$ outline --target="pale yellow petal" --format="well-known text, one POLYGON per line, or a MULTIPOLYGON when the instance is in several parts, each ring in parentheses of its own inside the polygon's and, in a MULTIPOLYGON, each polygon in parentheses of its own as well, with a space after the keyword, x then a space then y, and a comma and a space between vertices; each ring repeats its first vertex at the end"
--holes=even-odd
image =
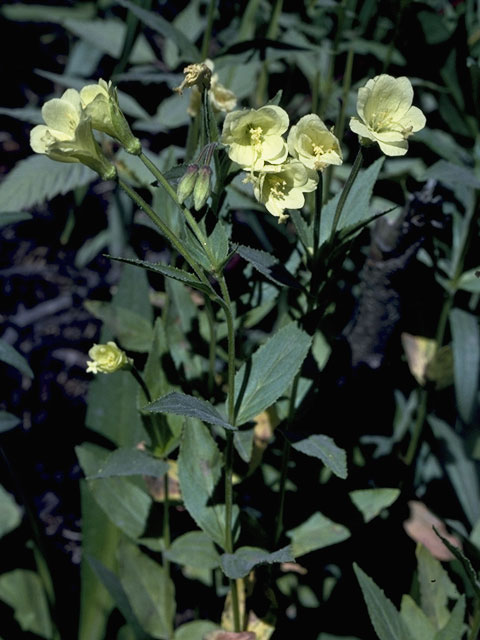
POLYGON ((42 110, 42 116, 47 126, 51 128, 73 136, 79 121, 79 115, 75 108, 67 101, 60 99, 52 99, 44 104, 42 110))
POLYGON ((405 130, 409 130, 413 133, 419 131, 425 127, 426 121, 425 115, 423 113, 418 107, 412 106, 399 121, 399 122, 405 130))
POLYGON ((355 133, 362 137, 371 139, 372 140, 376 140, 371 130, 356 117, 352 117, 349 123, 350 129, 355 133))
POLYGON ((385 155, 390 156, 401 156, 405 155, 408 149, 408 142, 404 140, 400 142, 391 142, 389 143, 378 141, 379 146, 381 150, 385 155))

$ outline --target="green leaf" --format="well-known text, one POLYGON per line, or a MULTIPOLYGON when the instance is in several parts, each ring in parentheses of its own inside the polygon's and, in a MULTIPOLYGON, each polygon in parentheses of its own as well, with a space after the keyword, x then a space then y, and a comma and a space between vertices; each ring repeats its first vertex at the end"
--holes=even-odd
POLYGON ((203 639, 208 632, 218 630, 219 626, 211 621, 203 620, 198 620, 184 624, 177 628, 174 635, 174 640, 196 640, 203 639))
POLYGON ((478 389, 480 362, 480 335, 477 317, 459 309, 453 309, 450 313, 450 325, 452 333, 452 344, 454 360, 454 376, 455 392, 459 414, 465 422, 469 423, 475 406, 478 389))
POLYGON ((1 537, 18 527, 22 519, 22 511, 11 494, 5 490, 1 484, 0 486, 0 512, 2 516, 0 520, 0 537, 1 537))
POLYGON ((465 595, 462 594, 455 604, 447 623, 435 636, 434 640, 462 640, 467 626, 464 624, 465 610, 465 595))
POLYGON ((291 539, 292 554, 296 558, 311 552, 343 541, 350 537, 351 534, 347 528, 330 520, 321 513, 317 512, 312 515, 309 519, 297 527, 287 532, 287 536, 291 539))
POLYGON ((87 556, 88 561, 95 574, 107 590, 115 603, 116 606, 134 631, 136 640, 147 640, 148 636, 142 629, 138 620, 131 606, 126 593, 120 581, 115 574, 106 567, 98 560, 91 556, 87 556))
POLYGON ((459 165, 468 165, 471 161, 470 153, 466 150, 464 146, 460 145, 453 136, 441 130, 427 128, 415 133, 415 141, 423 143, 440 156, 449 162, 452 162, 459 165))
POLYGON ((78 187, 86 185, 97 178, 97 174, 87 167, 79 163, 70 163, 56 162, 45 156, 36 154, 17 163, 0 184, 0 212, 22 211, 52 199, 56 196, 65 194, 78 187))
POLYGON ((188 62, 189 64, 201 61, 201 56, 199 51, 195 45, 179 30, 157 13, 147 11, 127 0, 118 0, 118 4, 127 8, 133 13, 150 28, 159 33, 166 38, 172 40, 178 47, 183 60, 188 62))
POLYGON ((153 335, 153 330, 150 322, 140 314, 130 309, 104 302, 91 300, 87 300, 84 304, 88 311, 96 317, 102 320, 117 338, 123 348, 139 352, 148 352, 152 343, 153 335))
POLYGON ((209 402, 201 399, 178 392, 172 392, 154 401, 144 407, 144 410, 153 413, 168 413, 195 418, 208 423, 218 425, 230 430, 235 429, 209 402))
POLYGON ((8 431, 16 426, 21 423, 21 420, 16 416, 5 411, 0 411, 0 433, 8 431))
POLYGON ((480 182, 471 168, 448 162, 444 160, 439 160, 426 171, 425 178, 438 180, 438 181, 450 186, 455 186, 459 185, 474 189, 480 189, 480 182))
POLYGON ((332 438, 324 435, 312 435, 304 440, 291 444, 294 449, 309 456, 315 457, 321 460, 334 474, 343 479, 347 478, 348 472, 347 473, 346 451, 336 446, 332 438))
POLYGON ((235 402, 237 410, 237 424, 243 424, 251 420, 274 403, 286 390, 293 380, 297 372, 300 368, 308 352, 311 342, 311 337, 299 328, 296 323, 292 322, 280 329, 263 345, 253 354, 251 362, 243 364, 235 377, 235 402), (238 407, 240 397, 240 406, 238 407))
POLYGON ((355 38, 349 38, 347 43, 339 47, 339 51, 347 51, 351 49, 356 53, 364 56, 370 54, 375 56, 378 60, 382 62, 390 55, 392 63, 401 66, 405 65, 406 61, 403 55, 396 49, 390 49, 389 45, 383 44, 374 40, 367 40, 357 37, 355 38))
MULTIPOLYGON (((384 156, 376 160, 370 167, 360 172, 353 184, 344 206, 337 228, 337 233, 343 229, 353 227, 373 216, 370 207, 370 201, 373 189, 376 182, 384 161, 384 156)), ((328 201, 328 203, 323 207, 321 221, 319 239, 319 247, 329 240, 332 225, 336 209, 341 193, 340 191, 335 197, 328 201)))
MULTIPOLYGON (((81 20, 73 19, 68 19, 63 22, 64 26, 75 35, 114 58, 118 59, 121 54, 126 32, 126 26, 122 21, 115 18, 109 19, 81 20)), ((155 56, 148 42, 141 33, 133 48, 129 61, 133 64, 146 64, 154 62, 155 56)))
POLYGON ((33 378, 34 374, 27 361, 17 350, 4 340, 0 338, 0 361, 13 366, 26 376, 33 378))
POLYGON ((244 462, 249 463, 251 459, 253 448, 254 429, 247 429, 241 431, 237 430, 234 435, 234 445, 239 455, 244 462))
POLYGON ((53 638, 53 631, 49 613, 47 601, 40 577, 34 572, 21 569, 16 570, 0 575, 0 598, 14 609, 14 615, 23 631, 29 631, 47 639, 53 638))
POLYGON ((48 6, 37 4, 29 5, 25 4, 5 5, 0 9, 0 13, 5 16, 8 20, 23 22, 43 22, 60 23, 67 18, 72 18, 87 19, 93 17, 96 12, 96 7, 94 3, 90 2, 84 2, 74 6, 68 7, 56 5, 54 6, 48 6))
POLYGON ((168 464, 164 461, 158 459, 145 452, 138 449, 120 448, 108 455, 99 468, 95 473, 89 475, 87 479, 93 479, 120 476, 145 475, 156 477, 162 477, 168 470, 168 464))
POLYGON ((280 262, 277 258, 268 253, 242 245, 239 245, 236 252, 243 258, 254 266, 256 269, 270 280, 281 286, 287 286, 299 289, 302 287, 280 262))
POLYGON ((221 557, 221 567, 225 575, 231 579, 237 579, 245 577, 254 567, 263 564, 268 564, 288 562, 294 562, 295 559, 292 554, 290 545, 271 553, 262 549, 248 546, 239 548, 232 554, 225 553, 221 557))
POLYGON ((206 569, 211 570, 217 568, 220 563, 220 558, 211 539, 204 533, 200 531, 191 531, 175 539, 171 546, 164 554, 168 559, 181 565, 186 565, 200 569, 206 569))
POLYGON ((295 226, 298 235, 302 244, 307 251, 313 251, 313 225, 307 223, 304 219, 299 211, 293 210, 290 212, 290 216, 295 226))
POLYGON ((401 605, 400 615, 409 632, 409 638, 412 640, 434 640, 436 630, 434 626, 422 610, 412 598, 408 595, 403 595, 401 605))
POLYGON ((104 229, 93 237, 86 240, 78 250, 76 253, 74 264, 77 269, 81 269, 94 259, 104 248, 108 246, 111 237, 111 233, 109 229, 104 229))
POLYGON ((114 257, 110 255, 105 256, 115 261, 131 264, 138 266, 152 272, 158 273, 162 275, 184 283, 209 295, 213 293, 212 289, 198 280, 195 276, 181 269, 158 263, 151 263, 143 260, 133 259, 114 257))
POLYGON ((429 44, 436 44, 446 41, 450 36, 450 32, 447 28, 444 19, 439 15, 431 11, 418 11, 418 18, 422 26, 426 43, 429 44))
POLYGON ((0 214, 0 227, 18 223, 27 220, 32 219, 32 215, 26 212, 4 212, 0 214))
POLYGON ((457 289, 468 291, 472 293, 480 293, 480 278, 475 274, 479 273, 480 269, 478 266, 477 268, 469 270, 463 273, 460 278, 457 284, 457 289))
POLYGON ((437 529, 433 526, 435 533, 442 541, 445 545, 463 566, 463 567, 477 598, 480 598, 480 580, 472 566, 470 560, 466 557, 461 549, 451 544, 449 540, 442 536, 437 529))
POLYGON ((386 597, 384 593, 374 582, 370 577, 361 570, 355 562, 353 567, 364 597, 372 624, 380 640, 406 640, 409 636, 408 629, 391 601, 386 597))
POLYGON ((119 578, 135 615, 143 629, 155 638, 167 640, 173 636, 173 620, 175 612, 175 595, 173 583, 162 566, 143 553, 133 544, 125 542, 118 549, 119 578))
MULTIPOLYGON (((212 504, 215 489, 221 475, 223 466, 223 459, 209 430, 198 420, 187 418, 178 459, 178 469, 181 492, 185 507, 199 527, 223 549, 225 544, 225 504, 212 504)), ((233 523, 238 518, 238 507, 234 506, 233 513, 233 523)))
POLYGON ((456 587, 451 581, 447 573, 443 568, 441 564, 422 544, 417 545, 416 553, 418 565, 418 578, 420 590, 422 608, 425 613, 434 626, 436 630, 442 629, 447 623, 450 617, 450 613, 448 607, 448 598, 458 598, 458 593, 456 587))
POLYGON ((395 502, 400 494, 400 490, 393 488, 377 488, 373 489, 357 490, 349 492, 349 497, 357 508, 361 513, 365 522, 369 522, 377 516, 383 509, 388 507, 395 502))

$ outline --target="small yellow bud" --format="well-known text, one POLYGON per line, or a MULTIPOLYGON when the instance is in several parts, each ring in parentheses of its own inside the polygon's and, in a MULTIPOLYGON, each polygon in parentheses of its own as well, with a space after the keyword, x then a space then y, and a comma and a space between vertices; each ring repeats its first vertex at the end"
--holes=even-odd
POLYGON ((210 188, 212 169, 208 166, 202 166, 199 171, 195 184, 193 193, 194 205, 195 210, 200 210, 205 204, 210 194, 210 188))
POLYGON ((117 346, 115 342, 110 341, 106 344, 96 344, 89 350, 88 354, 91 360, 87 362, 87 371, 95 374, 100 373, 112 373, 122 369, 130 368, 133 364, 133 360, 127 357, 126 353, 117 346))
POLYGON ((191 195, 194 189, 197 179, 199 168, 197 164, 190 164, 182 177, 179 182, 177 188, 177 196, 180 203, 181 204, 191 195))

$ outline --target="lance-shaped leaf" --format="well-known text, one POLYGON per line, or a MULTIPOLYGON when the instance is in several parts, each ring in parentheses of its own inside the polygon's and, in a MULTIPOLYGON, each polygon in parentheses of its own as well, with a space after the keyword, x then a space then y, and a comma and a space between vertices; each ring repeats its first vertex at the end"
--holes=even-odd
POLYGON ((175 539, 169 549, 165 552, 165 556, 172 561, 182 565, 186 565, 200 569, 206 569, 210 570, 218 567, 220 562, 220 558, 211 539, 203 531, 191 531, 175 539))
POLYGON ((23 631, 30 631, 46 639, 52 638, 53 631, 46 597, 41 580, 38 574, 27 570, 18 569, 0 575, 0 598, 14 609, 14 615, 23 631))
POLYGON ((2 515, 0 522, 0 537, 8 533, 17 527, 20 523, 22 519, 22 511, 14 499, 12 495, 5 490, 1 484, 0 486, 0 512, 2 515))
POLYGON ((261 273, 269 279, 282 286, 287 286, 299 289, 302 287, 286 268, 281 264, 279 260, 269 253, 242 245, 237 246, 237 253, 243 258, 250 263, 261 273))
POLYGON ((438 631, 442 629, 447 623, 450 617, 450 612, 448 606, 449 599, 456 599, 459 595, 456 587, 439 561, 422 545, 418 543, 416 551, 418 566, 418 580, 420 591, 422 609, 438 631))
POLYGON ((17 426, 22 421, 18 417, 5 411, 0 411, 0 433, 10 430, 17 426))
POLYGON ((291 538, 292 542, 292 553, 297 558, 310 552, 316 550, 338 543, 350 537, 350 533, 348 529, 342 525, 332 521, 322 514, 317 512, 306 521, 294 529, 287 532, 287 536, 291 538))
POLYGON ((106 325, 115 335, 123 348, 141 352, 148 352, 152 343, 153 335, 152 325, 148 320, 138 313, 128 308, 105 302, 91 300, 87 300, 84 304, 90 313, 103 321, 106 325))
POLYGON ((450 325, 453 339, 454 373, 455 394, 460 415, 465 422, 469 422, 475 405, 478 388, 480 360, 480 335, 477 317, 459 309, 453 309, 450 314, 450 325))
POLYGON ((228 578, 237 579, 245 577, 256 565, 289 562, 294 562, 295 559, 292 554, 291 546, 289 545, 273 553, 254 547, 242 547, 238 549, 232 554, 225 553, 221 557, 221 566, 224 573, 228 578))
POLYGON ((144 451, 137 449, 123 448, 119 448, 107 456, 96 472, 89 474, 88 479, 105 478, 119 476, 146 475, 157 477, 162 477, 168 470, 168 465, 165 461, 155 458, 144 451))
POLYGON ((13 347, 3 339, 0 339, 0 361, 8 364, 14 367, 24 374, 30 377, 34 377, 34 374, 25 358, 13 347))
POLYGON ((293 448, 307 455, 318 458, 336 475, 344 480, 347 476, 346 452, 335 444, 332 438, 324 435, 313 435, 292 445, 293 448))
POLYGON ((178 392, 172 392, 146 405, 145 410, 152 413, 161 413, 174 414, 198 419, 209 424, 215 424, 231 430, 235 429, 209 402, 201 399, 178 392))
POLYGON ((302 364, 308 352, 311 342, 311 338, 293 322, 279 330, 263 345, 254 353, 250 362, 244 364, 237 373, 235 377, 235 402, 237 410, 237 424, 242 424, 252 419, 275 402, 286 390, 291 383, 302 364))

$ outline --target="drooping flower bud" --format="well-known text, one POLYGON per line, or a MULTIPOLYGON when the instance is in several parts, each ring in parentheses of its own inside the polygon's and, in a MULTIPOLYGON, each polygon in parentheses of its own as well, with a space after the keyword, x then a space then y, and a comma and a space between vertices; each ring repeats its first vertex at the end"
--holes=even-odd
POLYGON ((110 341, 105 344, 96 344, 89 350, 88 354, 91 360, 87 362, 87 371, 95 374, 100 373, 113 373, 119 370, 131 368, 133 364, 133 360, 127 357, 126 353, 117 346, 115 342, 110 341))
POLYGON ((191 195, 194 189, 197 179, 199 171, 199 168, 197 164, 190 164, 187 168, 185 173, 180 180, 177 187, 177 196, 180 203, 181 204, 191 195))
POLYGON ((205 204, 210 194, 211 181, 212 169, 207 165, 200 167, 198 172, 198 176, 195 183, 193 195, 194 207, 198 212, 205 204))

